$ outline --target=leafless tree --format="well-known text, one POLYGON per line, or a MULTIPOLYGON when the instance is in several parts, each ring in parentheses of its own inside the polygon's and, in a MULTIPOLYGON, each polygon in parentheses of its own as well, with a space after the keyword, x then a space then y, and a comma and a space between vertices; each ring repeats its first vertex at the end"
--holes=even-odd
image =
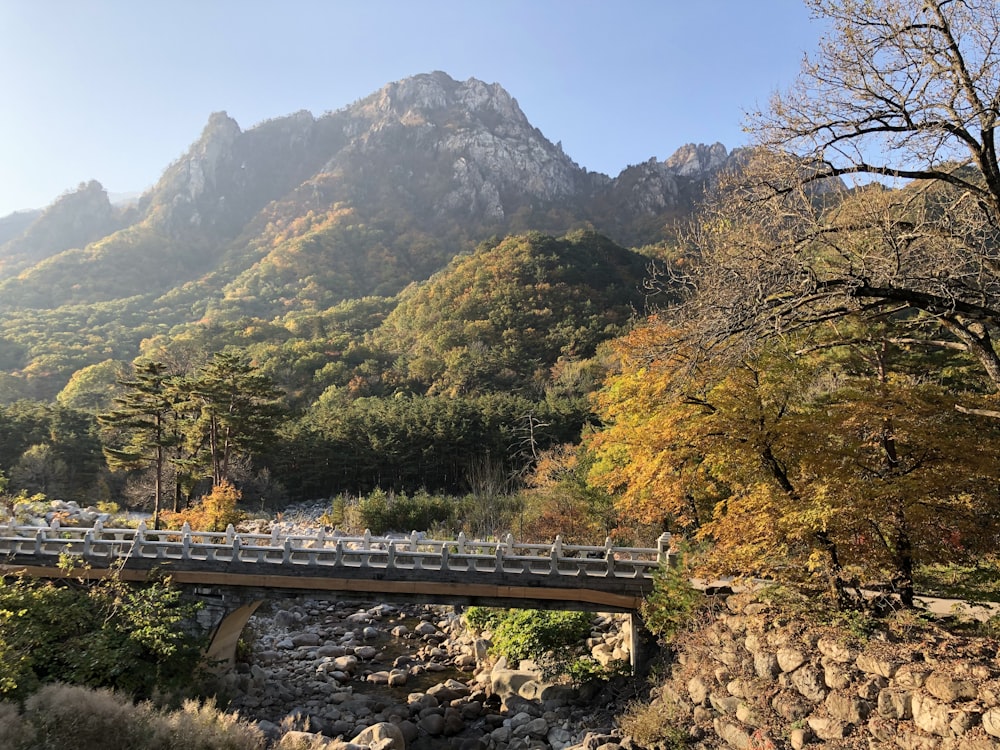
POLYGON ((682 278, 691 293, 683 307, 688 321, 696 321, 701 351, 718 351, 740 343, 752 347, 757 339, 847 315, 870 315, 902 321, 915 330, 900 335, 914 341, 964 349, 977 359, 995 391, 1000 391, 1000 358, 993 344, 1000 326, 1000 172, 995 143, 1000 98, 1000 8, 995 0, 806 0, 815 13, 830 24, 816 56, 805 59, 798 81, 788 91, 774 95, 767 109, 749 116, 748 127, 755 140, 741 172, 724 181, 691 239, 696 268, 682 278))

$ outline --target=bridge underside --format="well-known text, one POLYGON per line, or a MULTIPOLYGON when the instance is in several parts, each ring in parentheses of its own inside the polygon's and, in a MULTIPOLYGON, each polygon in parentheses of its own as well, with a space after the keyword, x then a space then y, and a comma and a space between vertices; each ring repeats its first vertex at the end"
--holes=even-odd
MULTIPOLYGON (((219 570, 193 570, 174 561, 128 560, 126 566, 115 571, 124 581, 146 582, 151 573, 168 575, 179 585, 235 589, 245 597, 257 599, 293 596, 339 596, 343 598, 376 597, 382 600, 444 604, 615 612, 635 612, 651 586, 648 579, 608 578, 581 579, 576 577, 523 574, 478 574, 475 581, 455 580, 458 576, 432 576, 446 580, 428 580, 369 569, 356 571, 338 567, 334 576, 319 568, 303 568, 292 575, 286 568, 280 572, 261 572, 261 564, 230 564, 219 570), (604 590, 599 586, 616 589, 604 590)), ((91 579, 107 577, 109 569, 93 566, 67 571, 51 565, 39 565, 37 560, 20 562, 14 558, 0 565, 0 573, 7 575, 23 573, 33 577, 91 579)))
MULTIPOLYGON (((222 610, 215 621, 205 660, 216 666, 231 666, 234 662, 237 643, 245 624, 265 599, 301 596, 336 599, 376 599, 389 602, 414 602, 463 606, 572 610, 631 613, 633 667, 638 652, 641 624, 635 615, 650 584, 649 579, 577 579, 573 577, 519 573, 515 575, 479 574, 476 582, 456 580, 422 580, 401 576, 397 570, 384 574, 371 569, 356 571, 338 567, 336 577, 319 568, 303 568, 291 576, 287 571, 262 573, 260 564, 231 563, 218 570, 193 570, 176 561, 129 559, 127 566, 113 570, 122 580, 143 583, 155 575, 169 575, 174 583, 193 590, 194 598, 213 601, 213 610, 222 610), (608 591, 580 586, 593 581, 619 590, 608 591)), ((107 568, 90 566, 68 570, 47 564, 50 560, 28 560, 21 562, 9 557, 0 567, 0 575, 23 575, 53 579, 101 579, 113 573, 107 568)))

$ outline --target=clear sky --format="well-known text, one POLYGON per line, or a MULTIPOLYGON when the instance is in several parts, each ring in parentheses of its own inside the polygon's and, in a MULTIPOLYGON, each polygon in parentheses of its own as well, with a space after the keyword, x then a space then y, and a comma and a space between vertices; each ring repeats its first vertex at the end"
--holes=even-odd
POLYGON ((667 157, 682 144, 723 142, 729 149, 744 144, 743 114, 792 82, 804 53, 814 51, 822 30, 798 0, 0 0, 0 217, 14 210, 43 207, 84 180, 97 179, 111 192, 139 192, 155 183, 165 168, 195 142, 212 111, 226 110, 245 130, 264 120, 306 109, 317 115, 342 108, 392 81, 439 69, 462 81, 470 77, 500 84, 518 100, 528 119, 582 167, 614 176, 627 165, 667 157))

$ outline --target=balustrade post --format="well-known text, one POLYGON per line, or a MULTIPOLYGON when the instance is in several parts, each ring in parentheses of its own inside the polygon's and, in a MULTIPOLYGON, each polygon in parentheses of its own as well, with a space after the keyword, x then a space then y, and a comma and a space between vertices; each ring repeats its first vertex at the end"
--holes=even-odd
POLYGON ((412 530, 410 536, 410 550, 416 553, 419 539, 417 532, 414 530, 412 530))
POLYGON ((464 531, 461 531, 458 536, 458 554, 466 554, 466 543, 467 539, 464 531))
POLYGON ((503 572, 503 561, 505 550, 505 543, 501 542, 497 544, 495 552, 496 559, 495 568, 495 572, 503 572))
MULTIPOLYGON (((238 562, 240 558, 241 541, 240 537, 234 535, 231 542, 232 548, 232 561, 238 562)), ((229 528, 232 528, 231 524, 229 528)))
POLYGON ((42 555, 42 544, 45 539, 45 532, 43 528, 39 528, 36 532, 34 542, 34 555, 42 555))
POLYGON ((450 570, 449 551, 448 546, 444 543, 441 548, 441 556, 440 569, 442 572, 450 570))
POLYGON ((366 550, 370 549, 372 535, 369 529, 366 528, 363 535, 362 540, 362 549, 366 550))
POLYGON ((388 543, 387 552, 387 561, 386 566, 387 570, 395 569, 395 540, 390 539, 388 543))
POLYGON ((148 529, 145 520, 141 520, 137 526, 134 537, 135 543, 140 543, 145 541, 145 535, 148 529))
POLYGON ((192 538, 190 525, 186 520, 181 529, 182 535, 181 540, 182 556, 182 560, 189 560, 191 556, 192 538))
POLYGON ((228 524, 226 531, 226 537, 225 537, 227 545, 233 545, 235 540, 235 530, 233 524, 228 524))
POLYGON ((342 539, 338 539, 336 544, 335 551, 334 566, 343 566, 344 548, 344 544, 342 539))
POLYGON ((291 557, 292 545, 291 540, 286 538, 284 542, 283 548, 282 561, 284 563, 288 563, 291 561, 291 557))
POLYGON ((325 547, 326 542, 326 538, 325 529, 321 528, 318 533, 315 540, 314 545, 316 548, 321 549, 325 547))
POLYGON ((551 548, 550 553, 550 571, 553 575, 559 572, 559 563, 562 556, 562 542, 561 535, 557 535, 551 548))
POLYGON ((676 564, 675 556, 671 550, 671 542, 672 536, 669 532, 665 532, 658 538, 657 545, 657 560, 662 565, 672 566, 676 564))
POLYGON ((104 528, 103 522, 99 519, 96 519, 93 528, 94 538, 99 540, 102 537, 104 528))
POLYGON ((275 547, 280 546, 280 536, 278 527, 276 525, 272 527, 270 545, 275 547))
POLYGON ((83 557, 86 559, 90 557, 92 551, 93 535, 93 529, 89 529, 84 533, 83 544, 83 557))
POLYGON ((606 563, 606 573, 607 577, 615 577, 615 559, 613 550, 609 546, 606 551, 605 559, 606 563))

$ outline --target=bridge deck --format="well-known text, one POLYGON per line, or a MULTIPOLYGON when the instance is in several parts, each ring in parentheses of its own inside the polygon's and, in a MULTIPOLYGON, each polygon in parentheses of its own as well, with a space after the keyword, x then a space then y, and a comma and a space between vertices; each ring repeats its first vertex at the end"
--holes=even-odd
POLYGON ((321 531, 314 535, 238 534, 231 527, 226 532, 152 531, 145 529, 105 529, 99 525, 91 529, 0 526, 0 572, 52 577, 67 575, 57 564, 60 556, 85 563, 71 572, 72 576, 101 577, 114 567, 125 580, 145 580, 154 569, 168 574, 178 583, 301 593, 363 595, 456 603, 635 611, 652 586, 652 573, 669 555, 669 535, 660 538, 657 548, 613 547, 609 540, 603 547, 563 544, 559 538, 551 545, 517 543, 510 537, 500 541, 467 540, 462 534, 455 540, 430 540, 414 534, 403 538, 331 535, 321 531))

